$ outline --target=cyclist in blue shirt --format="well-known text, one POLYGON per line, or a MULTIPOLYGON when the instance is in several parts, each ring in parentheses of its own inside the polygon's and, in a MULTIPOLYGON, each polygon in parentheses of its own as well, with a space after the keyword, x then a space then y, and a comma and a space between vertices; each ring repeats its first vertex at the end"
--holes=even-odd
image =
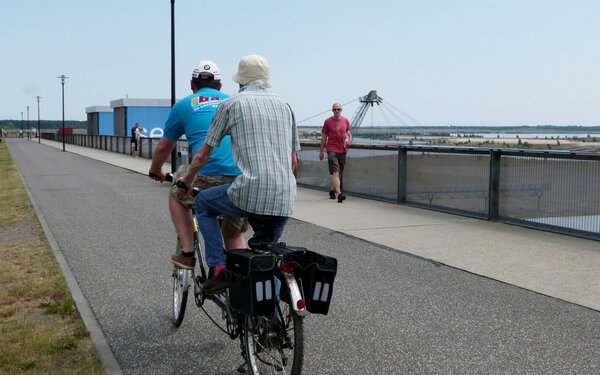
POLYGON ((238 72, 233 78, 240 86, 240 91, 219 106, 203 145, 195 155, 186 173, 181 176, 182 192, 189 192, 195 173, 209 163, 215 149, 221 147, 225 138, 233 137, 233 156, 242 171, 241 175, 231 184, 223 185, 202 191, 195 198, 194 205, 196 216, 204 242, 207 264, 214 267, 214 271, 203 285, 204 290, 210 293, 227 287, 224 247, 227 248, 218 232, 218 214, 245 217, 259 215, 269 217, 268 224, 254 230, 254 236, 274 243, 278 240, 295 207, 296 195, 296 183, 295 174, 299 162, 298 153, 300 146, 296 124, 292 110, 284 99, 266 90, 271 87, 268 60, 261 55, 248 55, 239 61, 238 72))
MULTIPOLYGON (((221 91, 221 74, 217 65, 209 60, 201 60, 193 71, 191 83, 192 94, 180 100, 172 108, 164 128, 164 135, 154 152, 149 174, 154 179, 162 182, 165 178, 162 167, 176 145, 179 138, 184 134, 195 155, 203 143, 218 105, 230 96, 221 91)), ((193 199, 190 195, 183 193, 173 184, 169 198, 171 217, 180 240, 182 252, 172 256, 171 261, 182 268, 192 269, 195 265, 192 218, 191 211, 193 199)), ((195 176, 193 185, 201 190, 232 182, 241 173, 232 157, 231 140, 228 135, 213 152, 209 160, 195 176)), ((246 244, 243 234, 248 228, 247 219, 235 217, 225 217, 221 225, 226 248, 245 248, 246 244)), ((185 172, 187 166, 181 166, 177 171, 174 181, 185 172)), ((207 258, 207 263, 210 264, 211 259, 207 258)))

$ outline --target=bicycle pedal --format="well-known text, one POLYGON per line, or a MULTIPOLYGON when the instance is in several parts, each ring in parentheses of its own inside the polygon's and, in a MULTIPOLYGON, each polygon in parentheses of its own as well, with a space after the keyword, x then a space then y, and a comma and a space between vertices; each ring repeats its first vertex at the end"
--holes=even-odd
POLYGON ((205 288, 201 287, 201 292, 202 296, 206 297, 219 295, 220 294, 225 294, 223 293, 227 290, 225 289, 215 290, 211 291, 207 291, 205 288))
POLYGON ((205 294, 208 295, 215 295, 224 294, 226 290, 226 288, 222 289, 221 289, 210 291, 205 291, 205 294))

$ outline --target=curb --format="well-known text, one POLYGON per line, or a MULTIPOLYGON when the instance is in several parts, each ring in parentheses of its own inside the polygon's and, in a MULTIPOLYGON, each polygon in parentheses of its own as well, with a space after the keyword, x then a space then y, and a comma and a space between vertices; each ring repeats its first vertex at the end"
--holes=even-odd
POLYGON ((88 331, 104 367, 105 373, 109 375, 122 375, 122 370, 101 329, 91 309, 88 304, 76 279, 71 271, 67 262, 58 244, 52 234, 42 214, 29 189, 19 171, 19 175, 47 239, 62 272, 67 282, 68 287, 75 302, 79 313, 88 331))

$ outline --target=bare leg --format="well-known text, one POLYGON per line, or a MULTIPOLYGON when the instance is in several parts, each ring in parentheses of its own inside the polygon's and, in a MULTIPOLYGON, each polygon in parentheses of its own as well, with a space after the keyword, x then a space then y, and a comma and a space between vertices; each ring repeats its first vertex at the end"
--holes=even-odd
MULTIPOLYGON (((171 217, 180 240, 182 250, 186 251, 192 251, 194 248, 193 233, 193 224, 191 210, 188 209, 176 200, 173 196, 169 196, 169 208, 170 206, 171 217)), ((246 241, 242 233, 232 236, 224 237, 224 244, 226 249, 242 249, 247 247, 246 241)))
POLYGON ((337 195, 341 194, 340 185, 340 176, 339 172, 333 172, 332 177, 333 190, 334 190, 337 195))
POLYGON ((180 240, 182 250, 187 251, 185 252, 193 251, 194 247, 193 232, 193 224, 191 212, 189 209, 177 201, 173 196, 169 195, 169 206, 172 220, 180 240))
POLYGON ((229 237, 225 237, 224 235, 224 244, 226 249, 242 249, 247 248, 246 240, 245 239, 242 233, 229 237))

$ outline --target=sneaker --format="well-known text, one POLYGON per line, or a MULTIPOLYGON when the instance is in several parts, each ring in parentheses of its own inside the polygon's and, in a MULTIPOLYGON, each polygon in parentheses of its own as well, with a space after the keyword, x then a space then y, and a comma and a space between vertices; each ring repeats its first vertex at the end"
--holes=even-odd
POLYGON ((171 262, 177 266, 184 269, 194 269, 196 261, 196 257, 187 257, 180 253, 179 254, 173 255, 171 258, 171 262))
POLYGON ((339 194, 341 195, 338 195, 338 203, 342 203, 346 198, 347 197, 343 194, 339 194))
POLYGON ((330 190, 329 194, 329 198, 331 199, 335 199, 336 197, 335 191, 334 190, 330 190))
POLYGON ((224 289, 228 287, 228 284, 226 276, 226 271, 222 270, 217 276, 210 275, 207 281, 203 284, 203 288, 206 293, 215 293, 224 289))

